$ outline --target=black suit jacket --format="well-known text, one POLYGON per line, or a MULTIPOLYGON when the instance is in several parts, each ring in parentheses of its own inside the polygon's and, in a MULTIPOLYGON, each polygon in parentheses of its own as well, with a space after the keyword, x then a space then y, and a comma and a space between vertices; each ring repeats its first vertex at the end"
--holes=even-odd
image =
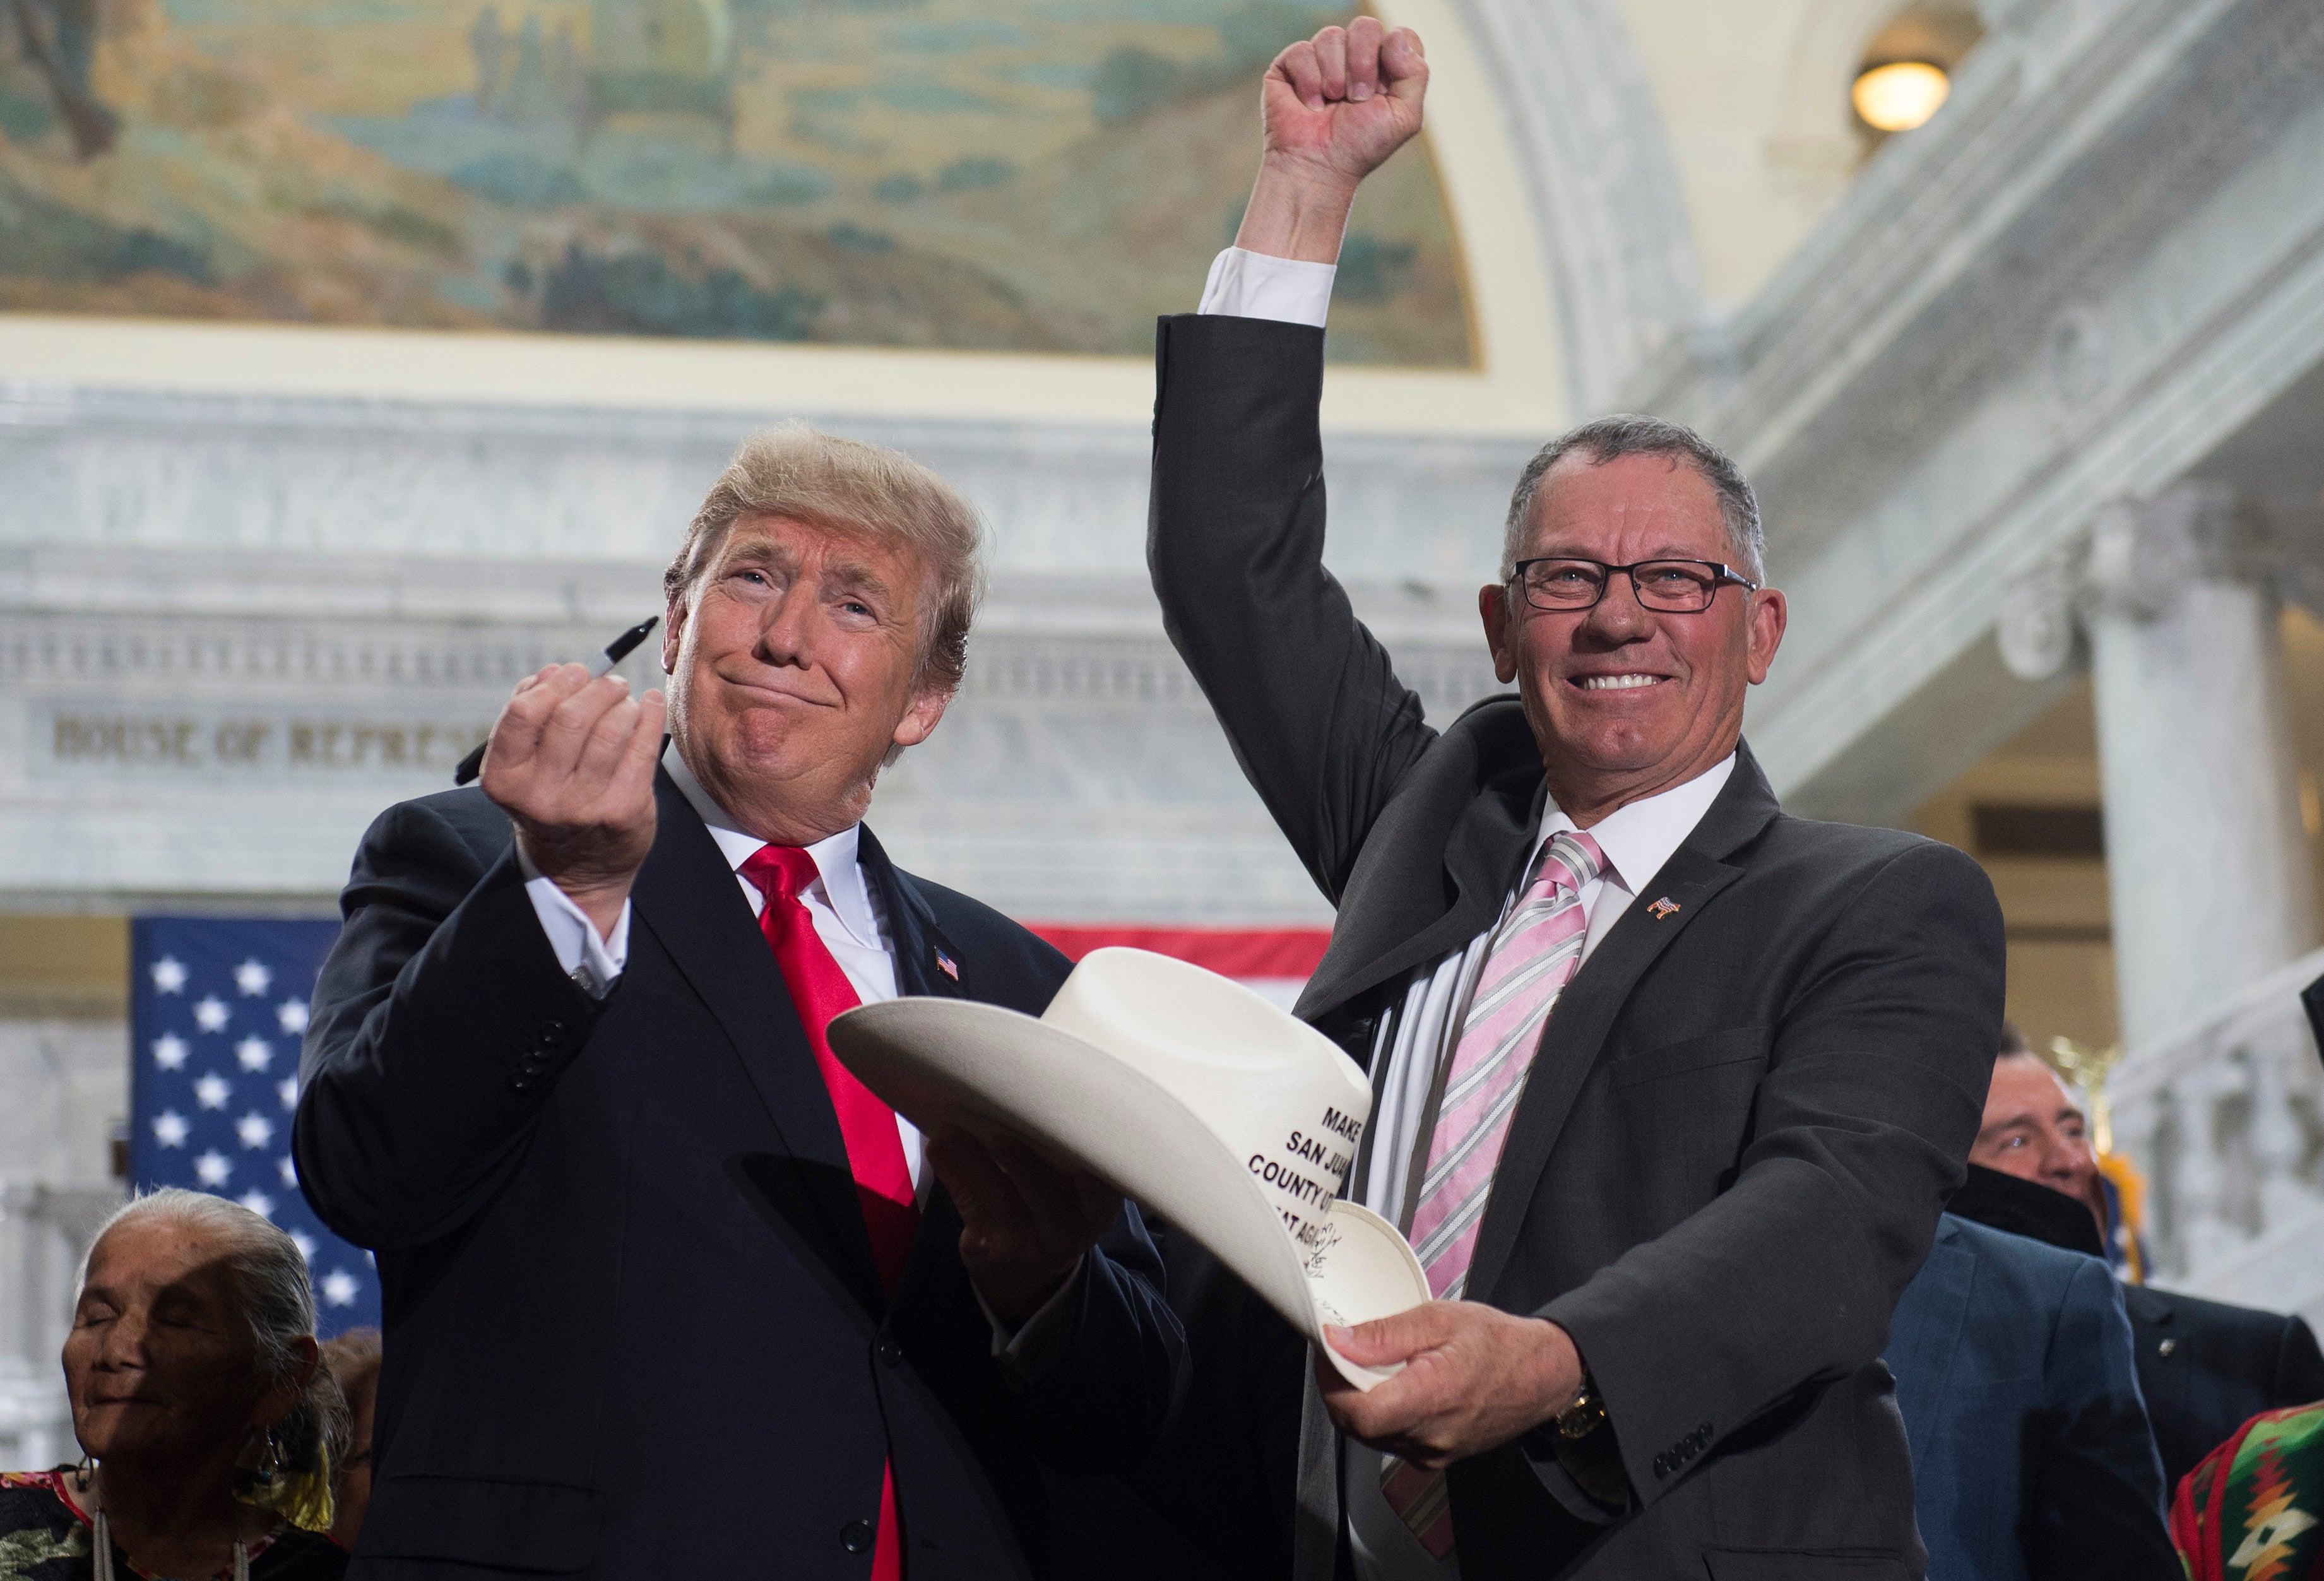
MULTIPOLYGON (((958 1255, 959 1215, 935 1190, 892 1304, 882 1294, 835 1113, 780 975, 731 871, 698 816, 663 773, 655 845, 635 884, 627 970, 601 1007, 561 972, 524 890, 507 817, 475 788, 394 806, 366 834, 343 900, 346 925, 318 981, 302 1065, 295 1151, 303 1187, 326 1223, 378 1255, 386 1321, 374 1491, 353 1573, 374 1577, 757 1574, 861 1578, 886 1461, 893 1464, 912 1581, 1082 1572, 1054 1543, 1044 1461, 1082 1469, 1130 1461, 1160 1436, 1185 1378, 1184 1337, 1160 1298, 1161 1263, 1131 1208, 1085 1262, 1067 1337, 1028 1384, 1005 1376, 958 1255)), ((977 902, 895 870, 866 830, 859 858, 883 901, 902 993, 963 995, 1038 1014, 1069 970, 1059 952, 977 902)))
MULTIPOLYGON (((2301 1318, 2222 1303, 2149 1286, 2125 1286, 2124 1299, 2132 1327, 2140 1386, 2164 1468, 2166 1497, 2196 1464, 2252 1416, 2264 1411, 2324 1400, 2324 1356, 2310 1326, 2301 1318)), ((1972 1165, 1968 1184, 1950 1202, 1951 1212, 1994 1227, 2027 1235, 2069 1249, 2098 1255, 2101 1245, 2093 1219, 2084 1205, 2048 1187, 1972 1165)))
MULTIPOLYGON (((1917 1576, 1909 1457, 1880 1353, 1893 1304, 1921 1263, 1978 1125, 2002 1014, 2002 921, 1984 874, 1961 852, 1903 832, 1802 822, 1784 815, 1747 749, 1708 813, 1580 970, 1548 1023, 1494 1180, 1467 1287, 1473 1299, 1553 1319, 1572 1334, 1609 1408, 1633 1501, 1618 1517, 1600 1514, 1531 1438, 1454 1466, 1449 1485, 1465 1577, 1917 1576)), ((1480 703, 1440 735, 1323 566, 1324 502, 1317 426, 1322 334, 1303 326, 1192 315, 1161 321, 1149 561, 1169 633, 1216 709, 1247 774, 1339 915, 1333 942, 1298 1009, 1364 1060, 1414 970, 1471 941, 1494 922, 1526 855, 1544 778, 1540 754, 1514 697, 1480 703)), ((1322 1574, 1338 1522, 1333 1486, 1303 1463, 1301 1575, 1322 1574)))
POLYGON ((2324 1358, 2311 1328, 2301 1317, 2234 1306, 2146 1286, 2127 1286, 2124 1295, 2133 1328, 2139 1374, 2169 1485, 2172 1489, 2201 1459, 2250 1418, 2265 1411, 2324 1401, 2324 1358))

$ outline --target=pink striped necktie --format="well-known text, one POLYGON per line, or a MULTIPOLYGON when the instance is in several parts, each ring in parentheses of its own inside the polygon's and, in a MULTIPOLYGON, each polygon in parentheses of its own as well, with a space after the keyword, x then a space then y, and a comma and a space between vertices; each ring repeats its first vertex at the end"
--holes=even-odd
MULTIPOLYGON (((1495 933, 1473 991, 1440 1100, 1409 1237, 1437 1300, 1461 1300, 1492 1180, 1536 1047, 1556 998, 1578 970, 1588 927, 1580 893, 1607 868, 1598 841, 1583 832, 1559 832, 1547 842, 1532 882, 1495 933)), ((1380 1473, 1388 1502, 1431 1554, 1441 1559, 1455 1546, 1444 1477, 1387 1456, 1380 1473)))

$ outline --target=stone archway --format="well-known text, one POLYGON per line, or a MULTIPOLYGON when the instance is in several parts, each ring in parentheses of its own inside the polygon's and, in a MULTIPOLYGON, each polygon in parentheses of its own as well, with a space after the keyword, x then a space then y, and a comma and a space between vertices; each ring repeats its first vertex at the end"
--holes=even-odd
MULTIPOLYGON (((1802 201, 1819 211, 1836 198, 1853 179, 1866 155, 1867 144, 1850 113, 1849 87, 1865 63, 1867 51, 1891 23, 1916 9, 1914 0, 1809 0, 1795 25, 1769 147, 1770 160, 1796 188, 1802 201)), ((1960 8, 1983 13, 1984 5, 1969 4, 1960 8)))
POLYGON ((1675 167, 1643 68, 1613 0, 1460 0, 1459 10, 1489 70, 1521 163, 1550 265, 1572 415, 1579 419, 1607 409, 1634 370, 1669 341, 1693 327, 1703 312, 1695 248, 1675 167))

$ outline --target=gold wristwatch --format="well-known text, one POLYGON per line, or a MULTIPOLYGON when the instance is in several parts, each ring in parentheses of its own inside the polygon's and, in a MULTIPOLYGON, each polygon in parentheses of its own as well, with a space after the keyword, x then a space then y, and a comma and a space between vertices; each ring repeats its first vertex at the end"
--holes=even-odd
POLYGON ((1554 1418, 1559 1437, 1564 1440, 1574 1441, 1586 1438, 1608 1420, 1608 1414, 1591 1379, 1585 1371, 1575 1399, 1554 1418))

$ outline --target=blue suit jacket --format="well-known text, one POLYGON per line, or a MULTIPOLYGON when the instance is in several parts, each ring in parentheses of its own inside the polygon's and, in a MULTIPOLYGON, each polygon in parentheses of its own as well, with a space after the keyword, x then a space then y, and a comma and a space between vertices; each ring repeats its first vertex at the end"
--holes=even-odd
POLYGON ((2051 1581, 2066 1576, 2110 1581, 2179 1581, 2184 1574, 2167 1535, 2161 1467, 2139 1388, 2122 1294, 2103 1262, 1945 1214, 1928 1260, 1898 1302, 1886 1352, 1913 1456, 1918 1521, 1928 1553, 1928 1581, 2051 1581))

